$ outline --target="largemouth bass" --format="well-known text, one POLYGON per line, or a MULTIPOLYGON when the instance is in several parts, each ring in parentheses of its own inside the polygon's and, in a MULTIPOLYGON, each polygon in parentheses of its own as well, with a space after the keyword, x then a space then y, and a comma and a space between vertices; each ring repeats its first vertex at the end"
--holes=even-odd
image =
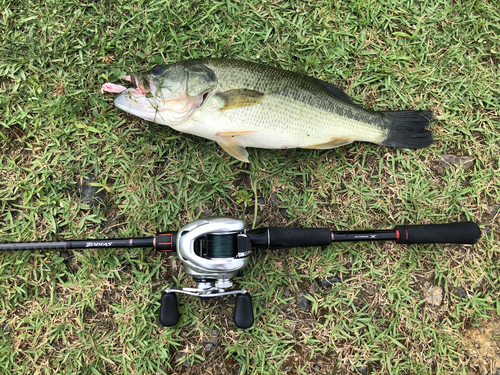
POLYGON ((431 132, 425 129, 432 119, 432 112, 427 110, 387 111, 371 111, 353 103, 350 97, 335 85, 307 76, 260 64, 230 59, 201 59, 186 61, 164 66, 159 65, 144 73, 133 73, 125 78, 131 81, 133 88, 106 83, 101 90, 120 93, 114 100, 115 107, 146 120, 171 127, 176 130, 216 141, 226 152, 241 161, 248 162, 248 154, 246 147, 277 149, 299 148, 318 149, 328 149, 349 144, 355 141, 369 142, 385 146, 404 148, 422 148, 430 145, 433 140, 431 132))

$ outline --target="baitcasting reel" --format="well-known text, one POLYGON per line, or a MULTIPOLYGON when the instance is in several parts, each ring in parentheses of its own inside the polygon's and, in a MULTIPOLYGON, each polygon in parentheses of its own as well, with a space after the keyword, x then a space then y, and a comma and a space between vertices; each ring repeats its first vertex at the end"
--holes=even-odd
POLYGON ((247 265, 253 247, 272 249, 318 246, 327 246, 334 242, 383 241, 392 240, 399 244, 451 243, 464 244, 475 244, 481 236, 481 229, 473 222, 463 222, 443 224, 413 225, 398 225, 392 230, 338 231, 331 231, 325 228, 289 228, 271 227, 249 230, 244 221, 228 217, 215 217, 195 221, 183 227, 179 231, 160 233, 153 237, 94 240, 79 240, 52 242, 34 242, 0 243, 0 251, 56 249, 109 248, 154 248, 159 251, 176 251, 184 266, 186 274, 190 275, 197 283, 196 288, 165 289, 162 295, 159 320, 163 326, 172 327, 179 321, 179 315, 176 293, 180 293, 197 296, 203 299, 236 294, 234 321, 236 326, 243 329, 252 327, 254 319, 251 297, 245 289, 235 290, 230 289, 233 285, 232 279, 238 271, 247 265))
MULTIPOLYGON (((176 293, 181 293, 199 297, 205 299, 233 294, 236 294, 234 317, 234 322, 237 327, 244 329, 252 326, 254 319, 251 295, 244 289, 236 290, 228 290, 234 285, 231 280, 238 271, 247 265, 252 249, 252 245, 246 233, 247 225, 244 221, 231 218, 220 217, 198 220, 183 227, 177 232, 175 244, 171 243, 172 249, 175 245, 180 260, 183 262, 185 273, 193 278, 197 284, 195 288, 165 289, 161 298, 160 317, 160 323, 164 326, 169 327, 173 326, 178 322, 179 316, 176 293)), ((173 241, 174 235, 167 234, 173 241)), ((164 233, 159 237, 165 237, 164 233)))
MULTIPOLYGON (((170 327, 175 325, 179 319, 176 292, 200 297, 204 299, 232 294, 236 294, 234 322, 237 327, 243 329, 251 327, 254 321, 251 295, 245 290, 228 290, 233 286, 232 277, 247 264, 253 246, 271 249, 317 246, 327 246, 332 242, 392 240, 402 244, 423 243, 476 243, 480 236, 480 228, 474 222, 443 224, 397 226, 394 230, 352 231, 334 232, 324 228, 286 228, 272 227, 249 230, 244 221, 228 217, 219 217, 198 220, 183 227, 176 233, 164 233, 156 237, 168 236, 166 244, 170 251, 175 248, 187 274, 197 282, 197 288, 165 289, 161 298, 160 322, 163 326, 170 327)), ((162 250, 162 242, 155 242, 156 250, 162 250)))

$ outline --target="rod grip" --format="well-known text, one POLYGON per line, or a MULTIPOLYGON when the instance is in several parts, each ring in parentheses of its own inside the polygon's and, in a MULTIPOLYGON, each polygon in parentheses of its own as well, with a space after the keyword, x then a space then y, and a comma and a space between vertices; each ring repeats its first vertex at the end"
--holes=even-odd
POLYGON ((415 225, 400 225, 395 228, 399 233, 399 238, 396 242, 399 244, 412 244, 437 243, 475 244, 481 236, 481 231, 477 224, 470 222, 464 222, 441 224, 415 225))
POLYGON ((324 228, 294 228, 272 227, 262 228, 247 232, 247 235, 253 246, 265 247, 269 249, 279 249, 299 247, 328 246, 332 241, 331 230, 324 228))

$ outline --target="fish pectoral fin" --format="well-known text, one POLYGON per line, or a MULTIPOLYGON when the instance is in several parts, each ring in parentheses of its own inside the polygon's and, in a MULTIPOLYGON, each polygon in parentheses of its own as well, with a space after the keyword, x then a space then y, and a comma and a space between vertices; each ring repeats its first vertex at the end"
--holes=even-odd
POLYGON ((218 142, 219 146, 223 149, 230 155, 239 160, 243 162, 249 163, 248 157, 248 153, 245 147, 239 145, 231 144, 233 143, 218 142))
POLYGON ((310 149, 329 149, 338 147, 346 145, 351 143, 355 140, 354 139, 353 137, 344 137, 340 138, 335 138, 328 142, 324 143, 307 146, 301 146, 301 148, 310 149))
POLYGON ((264 97, 263 93, 255 90, 245 89, 235 89, 215 94, 215 95, 223 101, 221 110, 225 110, 246 107, 258 104, 264 97))

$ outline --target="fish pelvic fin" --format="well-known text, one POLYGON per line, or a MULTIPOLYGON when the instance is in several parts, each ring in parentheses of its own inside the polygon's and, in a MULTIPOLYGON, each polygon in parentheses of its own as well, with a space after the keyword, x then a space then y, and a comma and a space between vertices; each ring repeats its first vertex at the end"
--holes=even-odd
POLYGON ((217 142, 221 148, 227 152, 228 154, 237 159, 243 162, 248 163, 249 163, 248 154, 248 153, 245 147, 231 143, 223 142, 217 142))
POLYGON ((258 104, 263 99, 264 95, 263 93, 255 90, 245 89, 235 89, 215 94, 215 95, 223 101, 221 110, 226 110, 239 108, 251 106, 258 104))
POLYGON ((338 147, 346 145, 351 143, 355 140, 354 139, 353 137, 343 137, 339 138, 335 138, 329 141, 330 142, 323 143, 307 146, 301 146, 301 148, 308 149, 329 149, 338 147))
POLYGON ((433 137, 432 132, 426 129, 431 123, 433 116, 432 110, 405 110, 403 111, 395 111, 379 112, 386 121, 387 136, 383 141, 379 143, 380 145, 399 148, 421 148, 429 146, 433 143, 433 137))

